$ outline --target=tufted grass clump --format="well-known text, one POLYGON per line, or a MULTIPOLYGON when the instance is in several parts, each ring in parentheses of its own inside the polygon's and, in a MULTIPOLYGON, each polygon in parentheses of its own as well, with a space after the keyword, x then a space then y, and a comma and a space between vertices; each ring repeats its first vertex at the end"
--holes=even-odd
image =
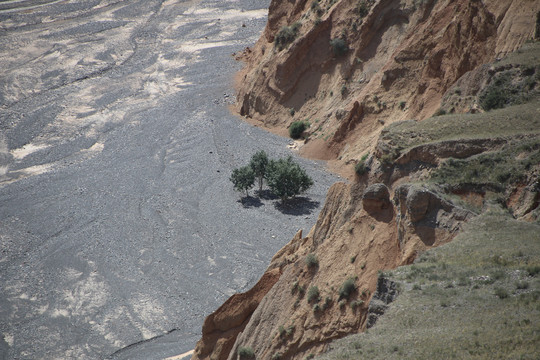
POLYGON ((355 166, 355 171, 357 175, 361 176, 365 174, 370 170, 366 163, 366 161, 368 157, 369 154, 364 154, 360 160, 359 160, 355 166))

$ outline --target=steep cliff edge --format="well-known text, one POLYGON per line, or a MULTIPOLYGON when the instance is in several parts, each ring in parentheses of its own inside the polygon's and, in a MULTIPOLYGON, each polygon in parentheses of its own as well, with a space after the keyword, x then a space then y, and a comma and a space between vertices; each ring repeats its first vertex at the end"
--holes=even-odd
POLYGON ((251 121, 281 133, 291 122, 308 120, 311 124, 307 143, 301 150, 305 155, 329 160, 340 159, 334 166, 343 173, 350 174, 342 165, 359 160, 363 152, 374 145, 379 131, 386 124, 405 119, 425 119, 436 112, 446 91, 465 73, 519 48, 524 41, 533 37, 535 29, 535 16, 540 9, 540 3, 532 1, 420 1, 414 0, 344 1, 327 0, 317 1, 274 1, 270 5, 268 22, 263 34, 255 46, 241 54, 247 65, 239 76, 238 112, 251 121))
POLYGON ((533 1, 345 1, 271 1, 268 23, 258 44, 238 55, 248 63, 239 78, 238 112, 252 122, 284 135, 290 122, 307 119, 311 124, 300 152, 308 156, 332 160, 333 167, 353 180, 352 184, 338 183, 331 187, 317 223, 305 238, 300 232, 276 254, 263 278, 272 278, 271 286, 263 286, 232 299, 208 318, 193 359, 235 359, 253 355, 258 359, 302 359, 326 350, 331 342, 372 326, 394 298, 399 289, 380 272, 413 263, 419 254, 451 241, 468 221, 494 201, 504 205, 514 217, 532 222, 540 220, 540 43, 526 45, 515 56, 511 53, 533 36, 540 4, 533 1), (510 84, 499 110, 484 112, 486 102, 497 100, 496 92, 510 84), (213 319, 240 319, 232 326, 207 332, 213 319), (436 111, 452 115, 431 117, 436 111), (354 175, 353 165, 361 165, 354 175))
MULTIPOLYGON (((411 262, 418 252, 449 241, 460 227, 460 223, 473 216, 470 211, 457 208, 427 189, 411 185, 398 186, 392 198, 385 184, 376 184, 366 187, 360 184, 350 185, 338 182, 329 191, 326 203, 317 223, 308 236, 303 238, 300 233, 274 257, 263 279, 271 274, 280 273, 279 279, 254 310, 248 300, 243 305, 249 317, 246 327, 234 332, 237 337, 232 348, 220 346, 225 340, 223 336, 215 340, 205 335, 195 350, 195 358, 224 359, 235 359, 241 346, 256 349, 257 358, 269 359, 278 354, 282 358, 302 358, 309 354, 321 351, 330 341, 361 330, 365 327, 369 301, 377 286, 377 278, 380 271, 411 262)), ((233 318, 238 311, 229 309, 226 303, 209 318, 233 318)), ((231 332, 227 330, 227 343, 231 332)))

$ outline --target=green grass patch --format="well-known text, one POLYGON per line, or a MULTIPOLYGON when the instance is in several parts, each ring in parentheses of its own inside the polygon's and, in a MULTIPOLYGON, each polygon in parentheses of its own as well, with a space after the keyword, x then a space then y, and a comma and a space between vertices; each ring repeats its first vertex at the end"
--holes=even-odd
POLYGON ((435 170, 431 173, 431 179, 437 183, 456 186, 461 184, 474 185, 489 185, 490 190, 502 191, 510 184, 515 184, 526 179, 532 168, 540 164, 540 136, 530 140, 521 140, 511 141, 500 150, 498 151, 487 152, 464 159, 449 159, 445 161, 435 170))
POLYGON ((398 154, 418 145, 433 143, 446 140, 479 139, 527 134, 540 134, 540 98, 529 103, 512 106, 487 113, 473 114, 455 114, 433 117, 419 122, 412 120, 394 123, 383 129, 380 140, 388 145, 390 149, 398 154))
POLYGON ((400 283, 403 290, 399 296, 369 332, 350 336, 332 343, 330 351, 320 358, 327 359, 537 359, 540 340, 540 271, 534 271, 540 264, 540 225, 517 221, 502 209, 494 208, 472 220, 466 225, 465 230, 450 243, 422 254, 413 265, 401 267, 385 273, 387 277, 400 283))

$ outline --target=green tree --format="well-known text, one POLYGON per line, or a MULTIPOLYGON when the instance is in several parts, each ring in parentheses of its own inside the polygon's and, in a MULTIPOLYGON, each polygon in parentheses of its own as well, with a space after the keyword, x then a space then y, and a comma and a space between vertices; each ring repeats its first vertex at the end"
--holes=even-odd
POLYGON ((247 196, 249 196, 248 191, 254 184, 255 180, 255 174, 250 166, 245 166, 233 170, 229 180, 233 183, 235 190, 240 191, 240 192, 245 191, 247 196))
POLYGON ((265 151, 261 150, 253 155, 250 161, 249 165, 253 171, 255 177, 258 181, 259 185, 259 191, 262 191, 263 183, 266 176, 268 164, 269 164, 269 160, 267 155, 265 151))
POLYGON ((289 134, 291 138, 296 139, 300 138, 303 132, 308 128, 309 124, 309 123, 302 121, 295 121, 290 125, 289 130, 289 134))
POLYGON ((313 185, 313 181, 307 174, 298 164, 294 162, 290 155, 288 158, 276 160, 271 160, 268 166, 267 177, 268 185, 272 192, 281 198, 283 204, 288 198, 293 197, 305 191, 313 185))

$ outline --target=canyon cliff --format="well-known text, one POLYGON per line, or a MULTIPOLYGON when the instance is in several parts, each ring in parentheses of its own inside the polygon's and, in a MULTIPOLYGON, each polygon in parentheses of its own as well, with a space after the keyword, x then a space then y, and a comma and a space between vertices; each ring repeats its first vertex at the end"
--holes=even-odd
MULTIPOLYGON (((504 59, 534 37, 540 3, 533 1, 431 1, 273 0, 270 5, 267 25, 257 44, 236 55, 247 64, 238 77, 237 112, 248 121, 283 135, 292 121, 308 121, 310 125, 299 148, 302 155, 327 160, 331 168, 349 178, 350 183, 337 183, 331 187, 317 222, 305 238, 301 231, 273 257, 267 271, 256 286, 245 294, 236 294, 205 320, 202 337, 195 350, 194 359, 236 359, 242 348, 253 349, 257 359, 299 359, 324 351, 333 340, 362 331, 373 325, 391 299, 380 292, 393 285, 385 283, 384 271, 412 263, 420 253, 449 242, 476 213, 465 206, 452 201, 448 195, 456 195, 467 203, 482 207, 488 191, 501 193, 505 205, 519 218, 530 221, 538 220, 538 178, 540 171, 537 163, 526 168, 526 174, 513 183, 501 176, 499 183, 462 181, 454 184, 447 177, 436 185, 447 159, 466 159, 539 138, 538 114, 538 104, 518 111, 533 114, 521 123, 517 120, 510 131, 498 123, 492 133, 484 133, 473 126, 491 126, 492 116, 467 117, 483 111, 480 106, 495 77, 512 77, 514 83, 537 76, 540 66, 505 65, 504 59), (446 121, 432 117, 435 113, 466 114, 446 121)), ((538 98, 538 85, 535 81, 527 90, 533 100, 538 98)), ((537 57, 538 50, 536 46, 528 52, 537 57)))

